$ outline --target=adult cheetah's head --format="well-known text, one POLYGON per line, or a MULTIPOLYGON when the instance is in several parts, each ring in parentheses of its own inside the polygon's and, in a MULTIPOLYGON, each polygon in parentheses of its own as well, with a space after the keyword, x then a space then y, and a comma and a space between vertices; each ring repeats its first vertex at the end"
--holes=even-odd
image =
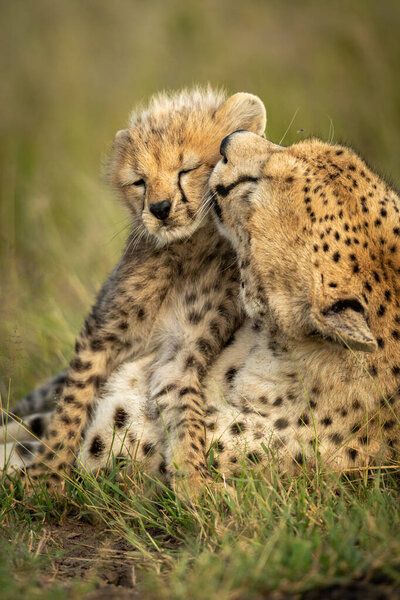
POLYGON ((216 196, 215 213, 220 227, 231 240, 238 253, 244 303, 249 315, 276 325, 287 339, 309 339, 333 342, 358 350, 394 349, 400 337, 400 243, 399 198, 352 150, 339 146, 333 146, 314 139, 283 148, 249 132, 237 132, 224 139, 221 145, 222 160, 217 164, 209 183, 216 196))
POLYGON ((147 108, 132 115, 129 129, 118 132, 115 139, 109 170, 111 182, 121 194, 133 217, 135 230, 138 236, 145 237, 146 232, 160 244, 189 236, 205 222, 210 204, 208 183, 210 174, 219 157, 219 146, 223 137, 240 127, 262 134, 265 128, 265 109, 258 97, 245 93, 238 93, 225 100, 221 93, 212 90, 196 88, 169 95, 164 93, 152 98, 147 108))

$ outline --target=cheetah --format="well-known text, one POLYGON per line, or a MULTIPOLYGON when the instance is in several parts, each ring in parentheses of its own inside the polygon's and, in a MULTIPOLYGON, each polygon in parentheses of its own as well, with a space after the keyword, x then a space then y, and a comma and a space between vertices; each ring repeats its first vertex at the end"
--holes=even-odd
POLYGON ((44 442, 36 460, 28 470, 31 482, 48 472, 47 487, 63 490, 64 475, 70 473, 94 405, 95 398, 110 375, 124 362, 154 353, 153 364, 148 366, 146 377, 147 415, 157 418, 159 402, 164 402, 172 416, 178 410, 185 410, 185 417, 170 433, 170 452, 165 458, 169 471, 181 471, 191 475, 191 485, 194 490, 204 471, 204 407, 203 381, 209 366, 243 320, 243 312, 238 300, 238 277, 234 252, 227 241, 220 236, 210 213, 208 182, 211 171, 218 159, 221 139, 238 128, 247 128, 259 134, 264 133, 266 117, 264 105, 258 97, 245 93, 238 93, 227 99, 220 93, 208 88, 154 96, 146 108, 132 115, 129 128, 116 133, 109 165, 109 179, 129 211, 132 219, 132 230, 121 259, 104 285, 79 335, 67 375, 60 375, 62 390, 53 416, 47 426, 44 442), (193 453, 193 431, 198 432, 198 442, 203 451, 193 453))
MULTIPOLYGON (((215 430, 216 438, 226 451, 220 452, 220 469, 229 472, 229 463, 238 459, 232 440, 240 438, 246 430, 251 435, 237 445, 252 463, 266 462, 268 455, 260 449, 260 440, 274 456, 280 469, 290 473, 303 466, 314 467, 317 459, 337 472, 349 471, 398 460, 399 439, 400 361, 400 204, 398 195, 350 149, 313 139, 283 148, 249 132, 238 132, 226 137, 221 146, 222 159, 214 170, 209 184, 215 193, 215 212, 221 232, 225 232, 237 252, 242 300, 249 319, 242 326, 243 348, 229 349, 221 356, 218 372, 210 372, 209 377, 239 414, 234 423, 222 418, 215 430)), ((206 398, 215 397, 209 387, 206 398)))
MULTIPOLYGON (((247 316, 231 342, 213 362, 204 380, 205 408, 205 450, 209 467, 226 476, 238 476, 246 463, 258 469, 272 464, 283 472, 293 473, 321 464, 336 472, 351 472, 377 465, 397 465, 399 444, 400 355, 400 291, 397 283, 400 272, 400 203, 397 194, 350 149, 313 139, 284 148, 252 133, 243 131, 226 136, 220 148, 223 157, 211 175, 210 186, 214 194, 213 211, 219 229, 236 250, 240 276, 240 294, 247 316)), ((140 461, 147 472, 166 478, 170 476, 164 457, 171 428, 178 426, 184 411, 177 411, 175 424, 165 423, 162 398, 157 419, 148 419, 146 395, 146 362, 153 363, 152 355, 124 365, 109 378, 80 450, 79 463, 93 470, 106 465, 110 450, 140 461)), ((202 452, 197 436, 193 436, 193 451, 202 452)))

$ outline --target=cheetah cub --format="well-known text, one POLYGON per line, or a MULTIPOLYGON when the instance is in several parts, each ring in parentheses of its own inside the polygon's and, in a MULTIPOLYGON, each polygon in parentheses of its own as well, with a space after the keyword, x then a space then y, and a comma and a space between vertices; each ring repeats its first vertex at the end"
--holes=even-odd
POLYGON ((147 108, 132 116, 129 128, 116 134, 109 169, 110 181, 131 213, 132 230, 120 261, 108 278, 82 328, 54 415, 49 423, 40 455, 28 471, 32 481, 48 471, 48 487, 63 487, 62 473, 70 473, 99 390, 116 368, 127 360, 137 359, 154 352, 154 359, 146 372, 146 413, 149 418, 157 419, 160 401, 165 407, 165 420, 176 422, 178 413, 182 417, 169 434, 169 454, 164 458, 171 473, 179 470, 191 475, 192 490, 200 486, 205 462, 204 418, 205 408, 203 381, 209 367, 243 319, 238 300, 238 279, 234 253, 227 241, 220 237, 209 211, 208 182, 211 171, 218 159, 220 140, 232 131, 244 128, 262 134, 265 128, 265 109, 261 101, 251 94, 239 93, 225 100, 220 92, 196 89, 171 95, 163 94, 154 97, 147 108), (194 436, 203 450, 195 455, 189 453, 194 436))

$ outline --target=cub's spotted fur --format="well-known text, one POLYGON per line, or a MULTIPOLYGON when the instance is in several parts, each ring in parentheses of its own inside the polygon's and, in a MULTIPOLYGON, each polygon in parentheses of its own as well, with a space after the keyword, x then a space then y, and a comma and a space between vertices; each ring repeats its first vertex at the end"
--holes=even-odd
MULTIPOLYGON (((221 147, 223 157, 214 170, 210 183, 216 194, 215 211, 220 230, 229 237, 238 255, 241 294, 248 316, 231 343, 214 362, 205 379, 205 450, 214 468, 227 475, 239 473, 243 462, 264 466, 272 459, 284 471, 295 472, 301 465, 312 467, 317 459, 337 471, 350 470, 398 460, 400 384, 400 204, 398 196, 349 149, 312 139, 283 149, 250 132, 238 132, 225 139, 221 147)), ((89 469, 105 466, 112 442, 114 454, 130 455, 152 473, 167 477, 171 473, 163 457, 169 445, 169 432, 186 418, 184 410, 176 410, 175 422, 165 425, 163 397, 159 401, 159 418, 148 419, 146 395, 146 368, 156 357, 150 355, 139 361, 125 364, 109 378, 82 447, 80 459, 89 469)), ((192 450, 203 457, 203 449, 194 438, 192 450)))
MULTIPOLYGON (((156 419, 162 402, 167 423, 175 422, 177 413, 182 416, 169 435, 170 447, 164 459, 171 472, 177 467, 192 474, 192 490, 196 489, 205 465, 204 410, 203 380, 211 363, 242 321, 237 292, 238 281, 234 252, 215 230, 207 201, 209 175, 218 158, 220 140, 229 133, 240 128, 248 128, 261 134, 265 127, 265 108, 256 96, 238 93, 225 101, 221 94, 208 90, 194 90, 169 96, 162 94, 152 99, 148 108, 132 116, 129 129, 117 133, 109 167, 110 179, 132 216, 132 231, 121 259, 104 286, 76 342, 76 349, 53 417, 48 427, 45 442, 29 474, 33 480, 46 471, 50 473, 49 484, 56 485, 62 480, 59 474, 70 471, 93 408, 95 395, 114 370, 122 363, 154 352, 154 359, 146 373, 147 419, 156 419)), ((124 422, 120 412, 119 423, 124 422)))

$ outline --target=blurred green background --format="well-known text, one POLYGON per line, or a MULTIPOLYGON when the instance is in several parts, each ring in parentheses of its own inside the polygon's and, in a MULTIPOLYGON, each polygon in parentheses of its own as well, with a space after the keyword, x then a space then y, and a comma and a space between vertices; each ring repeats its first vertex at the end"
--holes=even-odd
POLYGON ((158 90, 210 82, 231 92, 248 91, 259 95, 267 105, 269 139, 287 144, 311 135, 355 145, 375 168, 399 182, 400 128, 400 0, 319 0, 285 1, 249 0, 1 0, 0 5, 0 59, 2 78, 0 89, 1 139, 0 166, 0 387, 5 392, 11 384, 15 398, 67 363, 72 351, 74 337, 98 287, 117 260, 126 233, 127 217, 101 179, 101 164, 117 129, 125 126, 131 108, 158 90))

